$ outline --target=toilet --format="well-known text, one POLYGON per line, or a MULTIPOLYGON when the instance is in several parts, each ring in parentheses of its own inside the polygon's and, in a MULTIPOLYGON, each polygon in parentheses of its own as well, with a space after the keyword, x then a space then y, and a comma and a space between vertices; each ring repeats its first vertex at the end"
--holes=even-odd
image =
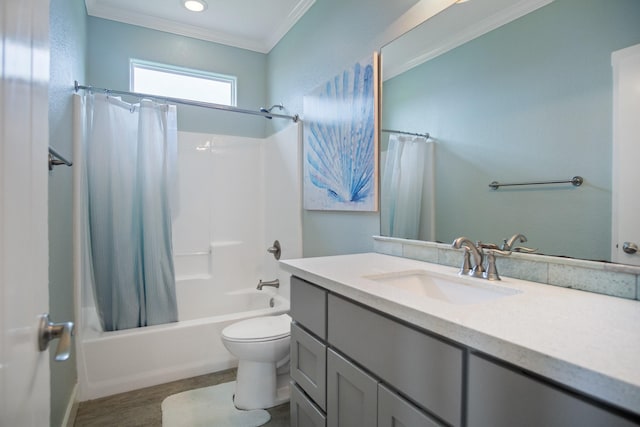
POLYGON ((239 409, 248 410, 269 408, 289 401, 289 370, 290 330, 291 318, 287 313, 277 316, 266 316, 249 319, 238 322, 224 328, 222 332, 222 342, 229 352, 239 359, 234 400, 235 406, 239 409))

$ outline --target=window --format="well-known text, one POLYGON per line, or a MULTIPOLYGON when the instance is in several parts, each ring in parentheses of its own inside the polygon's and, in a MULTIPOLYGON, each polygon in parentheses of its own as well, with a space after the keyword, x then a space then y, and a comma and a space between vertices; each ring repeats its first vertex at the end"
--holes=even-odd
POLYGON ((236 77, 203 71, 184 68, 132 59, 130 63, 130 90, 134 92, 176 98, 227 105, 236 106, 236 77))

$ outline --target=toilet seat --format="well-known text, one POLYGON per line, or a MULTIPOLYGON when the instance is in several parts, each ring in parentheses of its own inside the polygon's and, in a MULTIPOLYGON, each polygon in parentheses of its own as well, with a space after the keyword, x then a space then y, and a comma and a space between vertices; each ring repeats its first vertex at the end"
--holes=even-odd
POLYGON ((290 334, 291 317, 286 314, 276 316, 267 316, 254 318, 241 321, 233 324, 223 329, 222 334, 223 339, 236 342, 259 342, 276 340, 288 337, 290 334))

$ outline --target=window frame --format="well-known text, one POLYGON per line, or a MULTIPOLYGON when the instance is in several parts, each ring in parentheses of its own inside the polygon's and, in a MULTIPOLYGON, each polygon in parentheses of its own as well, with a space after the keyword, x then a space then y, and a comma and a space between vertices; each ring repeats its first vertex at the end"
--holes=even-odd
MULTIPOLYGON (((237 77, 229 75, 201 70, 193 69, 166 64, 131 58, 129 70, 129 85, 130 91, 135 92, 135 81, 134 72, 136 68, 167 73, 171 74, 210 80, 230 84, 231 104, 221 104, 210 101, 203 101, 221 105, 228 105, 233 107, 237 107, 237 77)), ((157 96, 161 98, 166 95, 149 93, 149 95, 157 96)), ((201 100, 196 100, 188 98, 183 98, 197 102, 204 102, 201 100)))

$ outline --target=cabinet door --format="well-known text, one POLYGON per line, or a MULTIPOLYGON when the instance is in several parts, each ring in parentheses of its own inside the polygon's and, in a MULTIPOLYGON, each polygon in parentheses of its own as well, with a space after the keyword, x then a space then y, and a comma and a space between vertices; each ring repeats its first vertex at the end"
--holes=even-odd
POLYGON ((378 390, 378 427, 437 427, 442 426, 423 412, 393 392, 383 385, 379 383, 378 390))
POLYGON ((290 413, 291 417, 290 424, 291 427, 326 427, 326 417, 297 386, 293 381, 290 386, 291 387, 290 406, 290 413))
POLYGON ((461 426, 462 417, 463 373, 463 350, 373 311, 334 295, 330 294, 328 298, 328 343, 391 386, 439 418, 455 427, 461 426))
POLYGON ((468 427, 510 427, 514 426, 525 427, 564 427, 569 426, 592 427, 598 426, 603 427, 631 426, 636 424, 590 403, 581 398, 472 354, 469 359, 468 400, 468 427))
POLYGON ((327 352, 327 421, 329 427, 375 427, 377 423, 377 381, 362 370, 329 348, 327 352))
POLYGON ((322 410, 326 410, 326 347, 322 342, 318 340, 294 323, 291 327, 291 353, 290 376, 318 405, 322 410))

